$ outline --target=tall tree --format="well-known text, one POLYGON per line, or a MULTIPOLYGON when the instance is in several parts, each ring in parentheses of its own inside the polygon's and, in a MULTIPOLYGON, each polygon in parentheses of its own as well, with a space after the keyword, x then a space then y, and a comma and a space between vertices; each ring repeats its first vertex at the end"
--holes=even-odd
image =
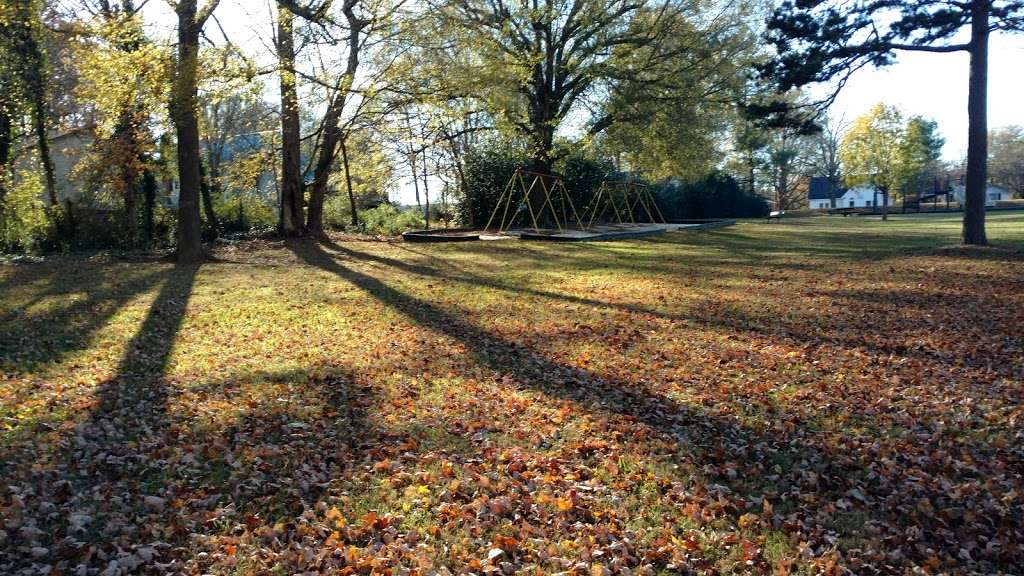
POLYGON ((923 190, 934 189, 935 179, 939 177, 941 155, 945 140, 938 131, 938 126, 936 122, 919 116, 914 116, 907 120, 901 153, 908 170, 907 180, 902 190, 904 203, 906 204, 908 192, 919 192, 923 190))
MULTIPOLYGON (((135 247, 140 243, 139 225, 151 221, 153 204, 145 199, 146 172, 152 170, 151 156, 156 144, 149 124, 166 101, 167 89, 166 50, 147 39, 135 2, 130 0, 118 2, 85 2, 86 8, 96 16, 88 20, 73 22, 78 40, 72 52, 78 64, 78 77, 74 95, 77 100, 93 103, 95 138, 88 154, 76 166, 76 172, 93 190, 121 200, 123 214, 121 236, 126 247, 135 247)), ((148 243, 150 226, 143 226, 148 243)))
MULTIPOLYGON (((778 57, 766 65, 763 71, 777 82, 779 89, 784 91, 811 83, 836 80, 839 91, 853 72, 867 65, 884 66, 894 62, 896 51, 917 51, 943 53, 966 51, 970 56, 970 76, 968 90, 968 149, 965 210, 962 237, 965 244, 986 244, 985 219, 985 192, 987 180, 987 99, 988 47, 990 34, 997 31, 1024 31, 1024 4, 1018 0, 974 0, 952 1, 922 0, 833 0, 797 1, 787 0, 777 8, 768 23, 768 39, 778 52, 778 57), (970 33, 966 41, 960 40, 963 29, 970 33)), ((835 96, 835 92, 824 102, 829 103, 835 96)))
POLYGON ((303 181, 301 166, 301 140, 300 117, 296 71, 296 56, 294 40, 294 12, 303 10, 299 5, 279 1, 277 13, 276 47, 279 67, 279 87, 281 103, 281 142, 280 225, 281 233, 287 236, 300 236, 304 229, 304 204, 303 181))
MULTIPOLYGON (((509 3, 484 0, 434 0, 426 17, 436 19, 430 30, 443 29, 442 52, 436 64, 438 68, 465 80, 467 93, 477 96, 503 125, 514 127, 530 144, 535 169, 549 173, 555 160, 565 153, 556 150, 556 135, 566 118, 575 111, 586 112, 582 102, 598 94, 607 96, 623 89, 635 95, 647 88, 664 88, 673 80, 661 65, 689 47, 670 42, 688 6, 687 1, 667 0, 556 0, 509 3)), ((589 133, 598 134, 620 120, 624 107, 612 113, 596 113, 590 119, 589 133)))
POLYGON ((204 259, 199 201, 202 183, 198 115, 198 71, 199 37, 206 22, 221 0, 208 0, 200 10, 197 0, 169 0, 177 15, 178 49, 175 64, 171 100, 172 119, 177 133, 177 156, 179 179, 179 195, 177 241, 177 258, 179 262, 197 262, 204 259))
POLYGON ((811 136, 813 150, 809 160, 811 175, 828 178, 834 185, 830 188, 834 194, 830 200, 830 207, 835 208, 836 200, 834 192, 842 181, 842 167, 840 157, 840 150, 842 141, 848 128, 847 124, 841 120, 837 120, 830 118, 826 118, 820 123, 821 131, 811 136))
POLYGON ((850 186, 868 186, 874 188, 882 197, 881 208, 883 221, 887 219, 889 201, 891 194, 900 190, 917 167, 907 152, 910 148, 906 143, 906 129, 901 113, 895 107, 877 104, 864 115, 856 119, 843 140, 840 155, 845 171, 845 183, 850 186))
MULTIPOLYGON (((16 112, 9 103, 21 102, 27 108, 31 121, 31 130, 35 138, 49 203, 54 206, 57 202, 56 179, 50 148, 48 131, 49 123, 47 58, 43 47, 44 24, 42 20, 43 2, 39 0, 5 0, 0 6, 0 30, 4 36, 2 47, 4 51, 5 84, 4 111, 0 111, 0 129, 5 131, 6 135, 0 133, 0 147, 4 147, 2 141, 10 137, 11 131, 3 126, 14 121, 16 112)), ((10 144, 6 144, 6 155, 10 156, 10 144)))

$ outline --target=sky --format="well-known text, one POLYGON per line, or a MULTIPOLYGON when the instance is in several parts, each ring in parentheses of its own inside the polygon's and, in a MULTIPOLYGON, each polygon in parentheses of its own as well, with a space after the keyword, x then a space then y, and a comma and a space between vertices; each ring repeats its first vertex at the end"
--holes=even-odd
MULTIPOLYGON (((882 69, 862 69, 851 78, 829 112, 830 116, 850 122, 878 102, 895 105, 907 116, 920 115, 938 122, 939 129, 946 141, 943 151, 943 159, 956 162, 966 155, 967 124, 968 54, 959 52, 944 54, 913 52, 900 52, 896 64, 882 69)), ((1013 124, 1024 124, 1024 35, 994 34, 990 40, 988 123, 990 129, 1013 124)), ((270 18, 271 8, 267 0, 223 0, 215 15, 228 37, 261 63, 272 62, 270 18)), ((164 2, 150 2, 146 19, 165 33, 174 17, 164 2)), ((405 204, 415 203, 411 182, 404 182, 400 190, 392 194, 392 200, 405 204)), ((205 33, 216 42, 222 41, 220 29, 212 22, 205 33)), ((431 190, 437 190, 441 184, 432 181, 431 190)), ((812 94, 820 94, 824 88, 812 89, 812 94)))
MULTIPOLYGON (((940 131, 947 141, 943 151, 945 160, 961 160, 966 153, 968 119, 967 114, 969 59, 967 54, 959 52, 944 54, 916 52, 901 52, 895 65, 881 69, 862 69, 852 77, 830 110, 830 116, 851 121, 878 102, 895 105, 906 115, 920 115, 937 121, 940 131)), ((988 102, 988 124, 990 129, 1013 124, 1024 125, 1024 35, 1004 35, 993 35, 990 39, 988 102)))

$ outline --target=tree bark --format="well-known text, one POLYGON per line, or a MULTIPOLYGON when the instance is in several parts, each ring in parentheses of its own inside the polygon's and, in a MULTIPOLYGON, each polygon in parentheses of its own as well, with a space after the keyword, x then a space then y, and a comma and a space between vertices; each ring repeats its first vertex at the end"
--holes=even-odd
POLYGON ((210 175, 200 160, 200 188, 204 214, 206 218, 209 231, 209 237, 214 240, 219 234, 220 225, 213 207, 210 175))
POLYGON ((348 196, 349 198, 351 214, 351 223, 353 227, 358 227, 359 223, 356 201, 354 194, 350 172, 349 161, 347 149, 346 138, 343 137, 340 141, 340 146, 348 196))
POLYGON ((281 167, 281 219, 280 226, 282 234, 286 236, 298 236, 302 234, 304 225, 303 204, 304 200, 300 148, 301 141, 299 109, 295 71, 294 16, 290 10, 279 4, 278 8, 277 49, 280 72, 281 120, 282 146, 281 167))
POLYGON ((43 168, 48 199, 51 207, 58 205, 55 174, 48 137, 46 130, 46 109, 45 96, 41 90, 33 96, 33 124, 37 142, 38 150, 43 168))
POLYGON ((181 263, 192 263, 201 261, 205 258, 202 245, 199 201, 201 182, 199 145, 199 130, 197 114, 197 86, 199 37, 205 18, 216 4, 215 0, 206 8, 202 19, 197 18, 197 0, 180 0, 175 8, 178 18, 178 50, 175 65, 172 98, 173 121, 177 132, 177 143, 176 147, 180 188, 178 206, 177 245, 177 260, 181 263))
POLYGON ((146 247, 151 247, 154 242, 154 234, 155 230, 154 221, 154 214, 158 184, 156 178, 151 170, 147 168, 143 173, 144 223, 144 238, 146 247))
POLYGON ((11 156, 11 152, 13 144, 13 122, 11 117, 6 111, 4 106, 0 105, 0 203, 1 205, 6 195, 6 180, 11 156))
POLYGON ((964 214, 962 234, 963 243, 971 245, 987 245, 985 225, 985 205, 987 181, 987 78, 989 22, 989 2, 982 0, 973 0, 971 9, 972 13, 970 49, 970 68, 968 110, 969 119, 964 214))
POLYGON ((362 19, 355 13, 358 0, 345 0, 341 9, 349 26, 348 55, 345 71, 340 78, 336 88, 336 92, 329 106, 324 121, 323 136, 307 213, 307 232, 319 235, 323 235, 323 205, 325 200, 330 172, 337 153, 338 144, 343 136, 340 122, 350 90, 360 63, 361 31, 372 22, 362 19))

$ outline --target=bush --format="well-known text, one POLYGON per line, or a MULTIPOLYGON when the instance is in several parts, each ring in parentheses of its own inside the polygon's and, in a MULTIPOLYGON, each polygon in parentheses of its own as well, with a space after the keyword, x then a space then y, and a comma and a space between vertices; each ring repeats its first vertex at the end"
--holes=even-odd
POLYGON ((3 183, 8 192, 0 205, 0 251, 34 253, 42 251, 52 246, 55 230, 54 221, 45 204, 41 199, 44 193, 44 186, 40 174, 34 172, 20 171, 7 182, 3 183))
POLYGON ((752 195, 742 189, 736 180, 730 176, 715 172, 700 180, 689 182, 674 181, 656 186, 652 190, 656 201, 664 216, 668 221, 694 219, 762 217, 769 213, 769 205, 762 197, 752 195))
POLYGON ((368 234, 392 236, 400 234, 406 231, 424 227, 425 223, 421 214, 416 209, 406 210, 401 210, 390 204, 386 203, 371 209, 359 211, 359 218, 362 230, 368 234))
POLYGON ((463 225, 473 227, 482 227, 486 225, 515 170, 527 168, 529 160, 524 152, 504 143, 491 143, 474 148, 466 155, 464 168, 465 186, 465 195, 460 200, 456 209, 457 220, 463 225))
POLYGON ((564 183, 571 199, 581 219, 585 219, 585 215, 603 182, 622 179, 615 169, 611 161, 582 154, 574 154, 565 159, 561 168, 564 183))
POLYGON ((351 211, 349 198, 344 194, 331 194, 325 199, 324 206, 324 224, 326 228, 337 230, 344 230, 351 227, 351 211))
POLYGON ((221 227, 227 233, 244 233, 256 230, 263 230, 274 229, 278 222, 278 209, 258 194, 248 193, 241 193, 233 196, 219 198, 214 204, 214 211, 221 227))

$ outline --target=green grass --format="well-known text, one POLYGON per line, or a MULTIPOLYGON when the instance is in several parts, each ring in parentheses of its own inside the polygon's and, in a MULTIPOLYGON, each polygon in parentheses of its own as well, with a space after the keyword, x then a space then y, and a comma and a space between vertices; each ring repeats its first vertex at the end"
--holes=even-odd
POLYGON ((631 569, 632 573, 827 572, 834 563, 855 570, 999 571, 1021 565, 1022 504, 1018 439, 1024 366, 1024 213, 989 215, 990 248, 960 248, 957 215, 795 219, 618 242, 555 244, 510 241, 444 245, 336 241, 246 244, 220 250, 217 261, 195 267, 72 256, 0 267, 0 560, 0 572, 15 572, 36 562, 68 573, 80 562, 101 570, 108 565, 78 540, 113 555, 165 541, 171 546, 138 553, 137 567, 173 561, 182 573, 362 572, 377 569, 483 571, 493 563, 526 573, 631 569), (988 542, 965 555, 952 542, 988 542))

